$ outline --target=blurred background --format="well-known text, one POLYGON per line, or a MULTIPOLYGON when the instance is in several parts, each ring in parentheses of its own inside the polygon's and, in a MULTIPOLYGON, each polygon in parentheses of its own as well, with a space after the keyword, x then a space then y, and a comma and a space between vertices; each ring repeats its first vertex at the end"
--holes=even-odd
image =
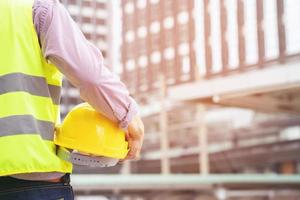
MULTIPOLYGON (((139 103, 146 131, 143 150, 140 161, 126 162, 111 168, 89 169, 78 170, 72 178, 76 199, 101 200, 112 199, 119 200, 160 200, 164 199, 179 200, 300 200, 300 0, 61 0, 64 4, 87 38, 101 50, 108 68, 125 82, 131 94, 139 103)), ((79 92, 66 81, 64 81, 62 104, 62 118, 74 106, 80 102, 79 92)))

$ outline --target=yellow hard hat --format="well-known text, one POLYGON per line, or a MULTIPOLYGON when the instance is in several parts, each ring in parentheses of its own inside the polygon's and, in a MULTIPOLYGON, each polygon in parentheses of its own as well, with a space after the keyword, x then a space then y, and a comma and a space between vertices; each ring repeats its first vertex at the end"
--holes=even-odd
POLYGON ((100 156, 112 158, 121 159, 125 158, 128 152, 128 144, 125 138, 125 132, 119 128, 117 124, 113 122, 98 112, 93 109, 90 105, 86 103, 82 103, 72 109, 67 115, 60 127, 57 128, 56 133, 54 139, 54 143, 59 146, 85 153, 91 154, 94 156, 100 156))

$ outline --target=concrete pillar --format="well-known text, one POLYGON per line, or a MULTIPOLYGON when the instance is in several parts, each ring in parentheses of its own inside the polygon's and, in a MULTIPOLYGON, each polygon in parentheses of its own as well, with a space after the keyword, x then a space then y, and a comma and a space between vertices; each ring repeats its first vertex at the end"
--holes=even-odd
POLYGON ((209 174, 209 158, 208 145, 207 130, 205 122, 205 106, 200 104, 198 105, 197 106, 197 120, 199 124, 198 129, 198 136, 200 149, 199 156, 199 166, 200 170, 199 170, 202 175, 206 175, 209 174))
POLYGON ((160 128, 160 140, 161 160, 161 173, 164 174, 169 174, 170 172, 170 161, 168 156, 169 148, 168 126, 168 118, 166 104, 166 95, 167 91, 166 85, 165 78, 162 74, 160 77, 160 85, 161 83, 160 92, 160 96, 161 110, 159 118, 160 128))
POLYGON ((124 161, 123 165, 122 163, 121 173, 124 174, 130 174, 131 172, 131 168, 130 161, 126 160, 128 161, 124 161))

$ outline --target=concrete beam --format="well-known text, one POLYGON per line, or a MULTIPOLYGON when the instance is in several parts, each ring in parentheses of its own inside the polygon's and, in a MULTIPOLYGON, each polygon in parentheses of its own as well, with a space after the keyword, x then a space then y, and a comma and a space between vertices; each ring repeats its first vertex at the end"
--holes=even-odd
POLYGON ((115 190, 119 191, 124 190, 130 190, 134 191, 143 190, 199 190, 203 190, 212 189, 213 184, 214 185, 238 184, 239 186, 253 184, 262 185, 260 184, 277 185, 292 185, 299 186, 300 182, 300 175, 284 175, 262 174, 239 174, 231 175, 227 174, 219 175, 212 175, 202 176, 198 174, 180 175, 158 175, 160 174, 152 175, 98 175, 92 174, 90 175, 72 175, 71 178, 72 184, 75 191, 81 191, 83 190, 88 191, 95 190, 100 191, 115 190))
POLYGON ((172 87, 169 90, 168 97, 173 101, 188 101, 210 99, 216 101, 221 98, 229 98, 251 95, 256 93, 260 93, 283 90, 293 88, 300 88, 300 63, 298 58, 296 61, 290 62, 283 64, 279 64, 264 68, 260 69, 222 77, 219 77, 207 80, 203 80, 191 83, 184 84, 172 87))

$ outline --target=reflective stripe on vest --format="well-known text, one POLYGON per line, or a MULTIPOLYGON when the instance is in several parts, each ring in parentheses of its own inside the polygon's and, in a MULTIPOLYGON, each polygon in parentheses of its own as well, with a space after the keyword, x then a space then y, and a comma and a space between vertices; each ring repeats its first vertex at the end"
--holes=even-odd
POLYGON ((39 120, 36 120, 33 116, 27 115, 18 115, 16 116, 12 116, 0 118, 0 136, 10 136, 22 134, 37 134, 41 135, 42 138, 46 140, 53 140, 53 133, 55 128, 55 124, 51 122, 39 120))
POLYGON ((45 172, 71 172, 72 168, 71 164, 57 157, 56 152, 56 147, 53 141, 55 126, 59 118, 59 105, 62 79, 62 75, 55 66, 47 62, 42 53, 33 23, 32 12, 33 0, 1 0, 0 5, 0 91, 0 176, 2 176, 20 173, 45 172))
POLYGON ((47 84, 46 80, 44 77, 40 77, 28 75, 20 73, 11 73, 13 74, 9 74, 1 76, 0 77, 0 95, 3 94, 10 92, 15 92, 20 91, 27 92, 33 95, 47 97, 51 97, 54 104, 59 104, 61 87, 54 85, 47 84), (49 87, 49 93, 48 91, 44 89, 49 87))

